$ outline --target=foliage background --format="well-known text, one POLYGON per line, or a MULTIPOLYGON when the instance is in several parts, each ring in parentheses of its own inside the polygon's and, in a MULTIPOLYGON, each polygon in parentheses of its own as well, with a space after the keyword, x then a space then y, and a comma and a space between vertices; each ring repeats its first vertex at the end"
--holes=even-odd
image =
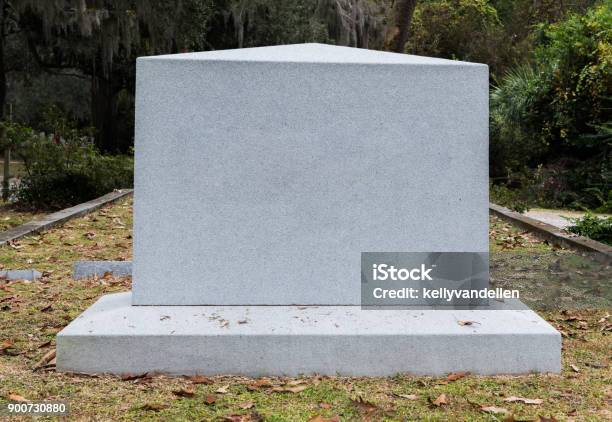
POLYGON ((405 43, 399 43, 399 50, 408 53, 487 63, 491 73, 491 157, 492 198, 519 210, 534 205, 612 211, 610 112, 611 2, 607 0, 574 0, 570 2, 551 0, 240 0, 172 0, 164 2, 149 0, 0 0, 0 120, 7 119, 10 108, 12 121, 67 141, 71 137, 48 125, 49 109, 76 129, 89 131, 97 152, 128 154, 133 144, 135 58, 143 55, 307 42, 319 42, 375 49, 389 48, 389 39, 398 11, 412 14, 406 23, 405 43))

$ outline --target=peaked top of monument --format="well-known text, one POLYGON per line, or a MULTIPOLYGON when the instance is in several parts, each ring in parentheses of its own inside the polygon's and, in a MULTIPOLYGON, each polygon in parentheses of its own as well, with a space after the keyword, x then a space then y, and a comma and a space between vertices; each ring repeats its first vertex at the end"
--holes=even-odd
POLYGON ((143 57, 138 59, 153 60, 183 60, 208 61, 257 62, 283 62, 306 63, 342 63, 365 64, 394 64, 417 65, 469 65, 484 66, 480 64, 436 58, 372 50, 315 43, 306 43, 302 44, 296 44, 249 48, 196 52, 143 57))

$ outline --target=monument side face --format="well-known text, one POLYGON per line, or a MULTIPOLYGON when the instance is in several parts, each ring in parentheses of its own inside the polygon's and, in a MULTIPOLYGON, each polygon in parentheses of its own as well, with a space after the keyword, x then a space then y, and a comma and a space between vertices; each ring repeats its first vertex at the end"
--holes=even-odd
POLYGON ((480 64, 383 64, 188 60, 147 58, 138 60, 136 106, 133 303, 139 305, 219 305, 360 304, 360 252, 488 252, 488 68, 480 64))

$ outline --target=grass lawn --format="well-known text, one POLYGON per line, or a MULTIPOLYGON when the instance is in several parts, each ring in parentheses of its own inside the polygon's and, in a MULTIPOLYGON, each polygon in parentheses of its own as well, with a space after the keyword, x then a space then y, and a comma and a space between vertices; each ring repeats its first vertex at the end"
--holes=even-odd
POLYGON ((43 213, 16 209, 13 205, 5 203, 0 200, 0 232, 5 231, 13 227, 26 223, 45 214, 43 213))
MULTIPOLYGON (((54 348, 55 334, 104 293, 130 290, 130 278, 106 277, 84 281, 73 281, 70 276, 73 261, 81 259, 131 260, 131 199, 127 199, 82 218, 71 221, 64 226, 0 249, 0 268, 35 268, 45 273, 40 282, 0 281, 0 398, 22 398, 33 400, 67 400, 71 407, 71 420, 135 420, 144 418, 166 420, 295 421, 318 420, 518 420, 612 420, 612 372, 609 367, 612 325, 609 314, 605 310, 547 311, 542 315, 563 333, 563 372, 559 375, 536 375, 484 377, 460 374, 437 378, 417 377, 401 374, 388 378, 311 377, 251 379, 240 377, 193 377, 137 376, 125 378, 56 373, 52 365, 35 370, 37 363, 54 348)), ((536 251, 553 251, 549 246, 501 221, 491 217, 491 250, 536 251)))

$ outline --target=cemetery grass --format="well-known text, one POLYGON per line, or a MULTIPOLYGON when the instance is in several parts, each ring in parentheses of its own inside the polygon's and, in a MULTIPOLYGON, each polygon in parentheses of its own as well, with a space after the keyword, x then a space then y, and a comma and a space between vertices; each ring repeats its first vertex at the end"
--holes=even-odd
POLYGON ((16 208, 13 204, 8 204, 0 200, 0 232, 5 231, 13 227, 26 223, 43 215, 43 213, 16 208))
MULTIPOLYGON (((567 313, 551 311, 541 314, 563 333, 563 369, 560 375, 538 374, 519 376, 480 377, 467 374, 454 374, 436 378, 401 375, 385 378, 318 377, 253 379, 240 377, 168 377, 151 374, 135 374, 131 377, 93 376, 55 373, 50 352, 54 349, 55 334, 105 293, 130 290, 130 279, 106 276, 98 279, 72 281, 70 275, 72 262, 81 259, 131 260, 131 199, 126 199, 82 218, 70 221, 62 227, 0 248, 0 265, 5 268, 35 268, 45 273, 42 280, 34 282, 17 281, 13 282, 0 281, 0 399, 65 400, 71 404, 71 420, 137 420, 142 418, 165 420, 234 420, 304 421, 321 415, 320 421, 337 417, 341 420, 511 420, 537 420, 541 417, 559 420, 610 420, 612 394, 609 352, 612 348, 610 315, 604 310, 584 310, 567 313)), ((552 250, 549 246, 497 219, 491 218, 491 242, 493 250, 552 250)))

